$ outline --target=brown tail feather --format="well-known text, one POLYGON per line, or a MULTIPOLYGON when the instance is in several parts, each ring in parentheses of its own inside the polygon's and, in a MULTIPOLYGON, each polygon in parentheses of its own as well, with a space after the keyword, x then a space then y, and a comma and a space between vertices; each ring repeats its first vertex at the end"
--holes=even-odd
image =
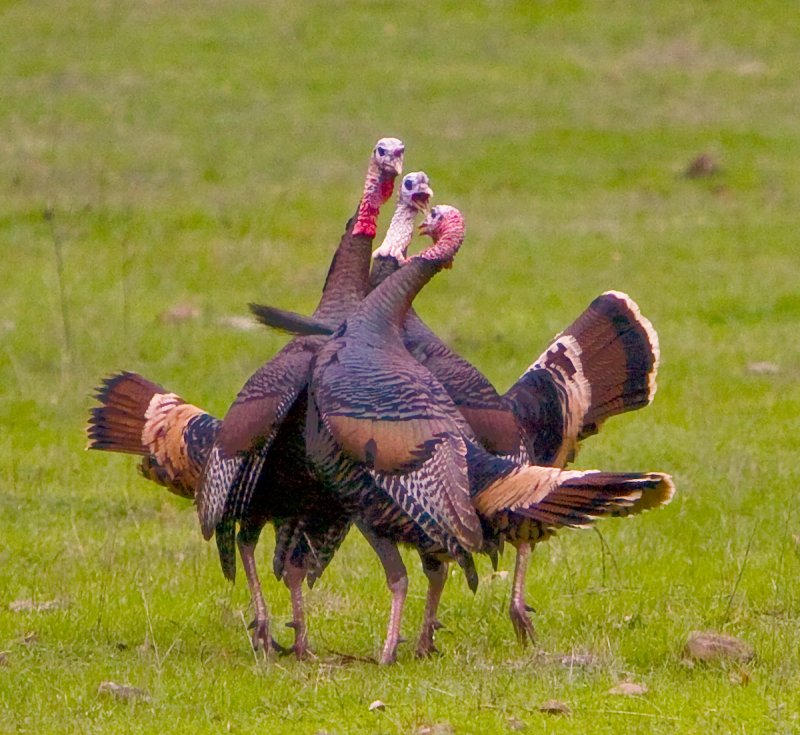
POLYGON ((163 387, 150 381, 135 373, 123 372, 104 379, 96 391, 95 397, 102 405, 91 410, 89 422, 87 428, 88 441, 87 448, 147 456, 151 450, 143 443, 142 436, 146 421, 146 413, 154 395, 167 393, 163 387))
POLYGON ((574 457, 578 441, 597 432, 604 421, 612 416, 648 405, 655 395, 659 350, 657 334, 633 300, 621 292, 609 291, 596 298, 590 305, 566 330, 556 337, 548 348, 526 371, 508 392, 506 398, 525 433, 530 459, 541 465, 563 466, 574 457))
POLYGON ((596 298, 584 312, 563 334, 573 337, 579 347, 582 372, 590 388, 590 403, 584 416, 579 439, 597 432, 601 423, 612 416, 645 406, 652 402, 657 386, 656 380, 660 353, 657 334, 649 321, 642 314, 637 304, 625 293, 609 291, 596 298))
POLYGON ((675 491, 674 483, 669 475, 661 473, 618 473, 589 471, 585 472, 563 472, 559 486, 541 504, 516 511, 522 515, 535 520, 540 507, 560 517, 564 526, 585 525, 600 517, 623 517, 640 513, 670 503, 675 491))
POLYGON ((183 497, 193 498, 203 465, 218 430, 219 421, 176 395, 135 373, 124 372, 105 379, 95 395, 102 405, 92 409, 87 429, 89 449, 135 454, 143 457, 140 469, 141 474, 148 479, 164 486, 170 491, 183 497))
POLYGON ((530 520, 553 529, 566 526, 577 527, 589 525, 597 518, 632 515, 670 503, 675 489, 671 476, 661 473, 620 473, 593 471, 560 471, 556 469, 529 465, 518 467, 493 482, 475 498, 476 509, 493 523, 499 516, 503 528, 514 525, 513 517, 530 520))

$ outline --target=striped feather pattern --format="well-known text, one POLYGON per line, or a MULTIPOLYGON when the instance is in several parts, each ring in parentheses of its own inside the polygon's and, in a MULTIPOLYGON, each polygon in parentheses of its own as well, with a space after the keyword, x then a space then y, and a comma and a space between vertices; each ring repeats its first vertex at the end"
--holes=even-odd
POLYGON ((422 465, 401 475, 378 472, 371 473, 376 484, 382 489, 412 518, 421 520, 430 518, 432 523, 420 523, 427 535, 446 546, 449 552, 456 556, 458 546, 470 552, 480 551, 483 543, 480 521, 475 513, 469 497, 469 482, 466 459, 466 446, 462 437, 452 434, 443 434, 433 437, 423 452, 429 457, 422 465))
POLYGON ((143 457, 140 470, 144 477, 164 486, 175 494, 188 498, 194 498, 200 474, 220 425, 220 421, 136 373, 124 372, 107 379, 98 390, 97 398, 103 405, 92 409, 88 429, 89 441, 88 448, 136 454, 143 457))
POLYGON ((316 337, 296 338, 251 377, 242 389, 226 415, 204 471, 198 495, 198 512, 204 537, 208 540, 223 517, 236 520, 241 519, 252 498, 271 445, 285 417, 307 384, 313 351, 322 338, 316 337))
MULTIPOLYGON (((404 474, 378 473, 368 471, 365 465, 341 451, 319 415, 312 390, 306 427, 306 443, 309 453, 315 460, 315 467, 327 480, 347 509, 355 516, 360 516, 365 524, 378 536, 416 546, 419 550, 434 553, 448 553, 463 567, 471 586, 477 581, 470 555, 459 543, 455 536, 449 535, 431 513, 440 514, 422 494, 428 487, 424 481, 406 486, 404 474)), ((415 475, 417 479, 424 478, 424 470, 415 475)))
POLYGON ((480 523, 470 504, 464 442, 460 435, 459 423, 453 420, 452 404, 442 386, 404 350, 397 347, 368 345, 346 333, 326 344, 320 353, 314 371, 312 398, 325 432, 329 433, 335 450, 328 447, 320 452, 320 442, 309 441, 309 450, 318 462, 325 459, 320 454, 339 451, 369 469, 373 480, 407 516, 426 529, 432 538, 443 539, 451 535, 456 543, 470 550, 480 546, 480 523))
POLYGON ((498 531, 504 533, 510 541, 536 541, 547 537, 561 527, 585 527, 602 517, 623 517, 640 513, 669 503, 674 495, 674 485, 670 476, 662 473, 620 473, 593 471, 566 471, 529 465, 511 469, 480 491, 475 500, 476 507, 498 531))
POLYGON ((621 292, 609 291, 596 298, 568 328, 562 332, 509 390, 504 397, 516 415, 527 437, 526 447, 529 458, 539 464, 563 466, 574 458, 578 441, 597 432, 604 421, 613 416, 648 405, 655 394, 659 350, 657 334, 634 301, 621 292))

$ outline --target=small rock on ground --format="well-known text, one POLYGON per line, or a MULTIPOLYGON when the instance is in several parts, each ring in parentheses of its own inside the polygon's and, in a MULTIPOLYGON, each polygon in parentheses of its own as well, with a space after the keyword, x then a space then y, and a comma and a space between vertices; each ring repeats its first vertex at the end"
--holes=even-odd
POLYGON ((719 171, 719 165, 712 155, 707 153, 702 153, 696 157, 689 163, 684 172, 684 176, 688 178, 700 178, 713 175, 719 171))
POLYGON ((649 691, 647 685, 629 681, 623 681, 611 689, 607 692, 612 695, 629 696, 640 696, 645 694, 649 691))
POLYGON ((732 636, 706 631, 692 631, 689 636, 683 652, 689 660, 705 662, 719 662, 727 660, 731 661, 744 662, 752 660, 756 654, 754 648, 747 642, 732 636))
POLYGON ((558 700, 552 699, 542 703, 539 707, 539 711, 543 713, 554 715, 560 715, 571 716, 571 709, 564 703, 558 700))

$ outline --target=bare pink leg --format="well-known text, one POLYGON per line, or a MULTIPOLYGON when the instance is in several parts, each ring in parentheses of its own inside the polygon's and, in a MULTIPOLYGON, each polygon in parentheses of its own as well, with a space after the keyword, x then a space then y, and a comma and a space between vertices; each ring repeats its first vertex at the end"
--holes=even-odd
POLYGON ((293 620, 286 625, 295 629, 295 641, 292 648, 298 660, 306 658, 313 653, 308 645, 307 632, 305 622, 302 585, 306 575, 305 568, 292 565, 291 562, 287 562, 283 574, 283 580, 290 592, 293 620))
POLYGON ((400 632, 403 609, 407 594, 408 580, 404 570, 402 575, 390 579, 387 574, 387 581, 392 597, 390 618, 386 638, 380 660, 380 664, 390 664, 396 662, 397 648, 401 641, 400 632))
POLYGON ((255 543, 244 541, 240 535, 237 539, 240 554, 246 575, 255 617, 250 626, 253 630, 251 639, 254 650, 261 648, 268 654, 276 647, 270 635, 267 607, 263 596, 255 562, 255 543))
POLYGON ((533 610, 526 604, 524 596, 526 572, 532 545, 526 542, 518 544, 516 561, 509 612, 512 624, 520 644, 525 645, 529 640, 532 644, 535 640, 535 631, 529 614, 533 610))
POLYGON ((425 614, 416 652, 417 657, 426 657, 439 652, 434 643, 435 631, 443 627, 437 618, 437 612, 444 586, 447 578, 448 564, 435 559, 423 558, 423 570, 429 581, 426 602, 425 614))
POLYGON ((377 537, 367 525, 358 522, 357 526, 377 554, 384 569, 388 587, 392 595, 391 612, 385 641, 379 663, 384 665, 394 663, 396 659, 398 645, 402 641, 400 633, 403 610, 407 594, 408 582, 406 569, 396 545, 389 540, 377 537))

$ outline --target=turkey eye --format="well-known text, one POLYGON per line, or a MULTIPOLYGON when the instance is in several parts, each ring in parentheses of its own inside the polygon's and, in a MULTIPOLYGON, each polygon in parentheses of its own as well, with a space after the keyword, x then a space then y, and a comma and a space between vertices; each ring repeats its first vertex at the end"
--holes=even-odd
POLYGON ((382 147, 378 146, 380 147, 377 147, 377 152, 379 156, 383 156, 386 154, 386 150, 382 147))
POLYGON ((404 188, 407 190, 411 190, 412 188, 412 181, 407 179, 404 183, 404 188))

